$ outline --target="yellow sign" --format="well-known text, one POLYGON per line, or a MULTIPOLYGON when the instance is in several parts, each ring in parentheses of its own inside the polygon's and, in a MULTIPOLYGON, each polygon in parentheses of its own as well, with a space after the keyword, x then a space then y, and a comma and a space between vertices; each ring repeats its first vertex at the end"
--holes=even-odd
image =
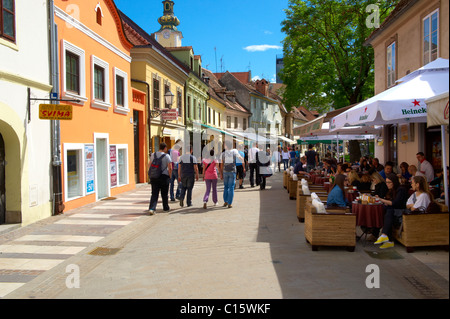
POLYGON ((53 104, 40 104, 39 107, 39 118, 45 120, 72 120, 73 110, 71 105, 53 104))

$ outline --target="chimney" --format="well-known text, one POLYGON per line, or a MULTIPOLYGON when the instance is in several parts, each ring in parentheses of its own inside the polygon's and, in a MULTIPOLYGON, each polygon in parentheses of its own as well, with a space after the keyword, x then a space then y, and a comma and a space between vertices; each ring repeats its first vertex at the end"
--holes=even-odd
POLYGON ((265 96, 268 96, 269 94, 269 82, 268 82, 264 79, 260 80, 258 80, 255 82, 255 86, 257 91, 265 96))

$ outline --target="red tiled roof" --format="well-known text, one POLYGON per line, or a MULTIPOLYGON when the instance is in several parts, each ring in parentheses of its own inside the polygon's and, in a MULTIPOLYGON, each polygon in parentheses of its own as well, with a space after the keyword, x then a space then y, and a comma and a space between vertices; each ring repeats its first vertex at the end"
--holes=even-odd
MULTIPOLYGON (((230 73, 238 79, 241 83, 246 84, 250 83, 251 81, 251 71, 247 71, 249 72, 228 72, 230 73)), ((222 79, 221 78, 226 72, 224 73, 214 73, 218 80, 222 79)))

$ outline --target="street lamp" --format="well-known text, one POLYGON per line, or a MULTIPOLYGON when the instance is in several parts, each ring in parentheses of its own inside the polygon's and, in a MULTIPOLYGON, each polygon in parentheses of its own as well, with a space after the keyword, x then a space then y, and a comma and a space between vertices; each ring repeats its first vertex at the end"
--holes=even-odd
POLYGON ((164 98, 165 96, 165 101, 166 105, 168 105, 170 109, 173 103, 174 95, 170 90, 170 89, 165 93, 164 98))

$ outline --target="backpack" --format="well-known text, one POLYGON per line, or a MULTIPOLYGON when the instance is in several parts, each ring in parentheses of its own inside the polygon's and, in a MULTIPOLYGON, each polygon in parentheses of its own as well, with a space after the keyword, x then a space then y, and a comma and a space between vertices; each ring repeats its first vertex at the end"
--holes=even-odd
POLYGON ((236 156, 234 152, 230 151, 225 151, 224 154, 223 158, 224 162, 224 171, 227 172, 233 172, 235 171, 236 161, 236 156), (233 159, 231 163, 230 162, 230 152, 231 154, 233 159))
POLYGON ((158 179, 162 174, 162 158, 167 154, 163 154, 158 158, 155 151, 153 158, 153 160, 149 169, 148 174, 150 180, 154 179, 158 179))

